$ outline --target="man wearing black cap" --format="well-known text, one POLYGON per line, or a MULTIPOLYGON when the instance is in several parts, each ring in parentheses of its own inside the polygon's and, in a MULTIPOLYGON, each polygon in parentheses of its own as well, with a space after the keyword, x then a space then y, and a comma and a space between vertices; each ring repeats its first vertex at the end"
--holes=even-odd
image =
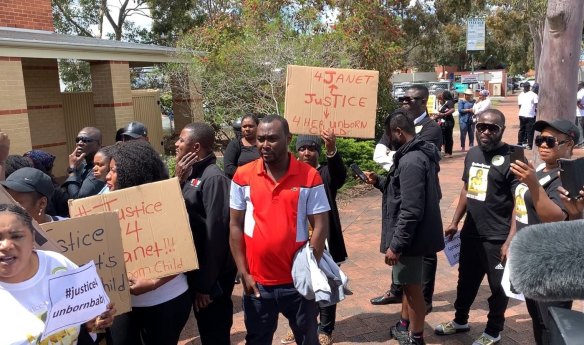
POLYGON ((123 141, 140 140, 148 141, 148 132, 146 127, 143 123, 136 121, 132 121, 125 127, 122 133, 122 137, 123 141))
POLYGON ((76 199, 96 195, 100 192, 106 183, 95 179, 92 171, 93 167, 93 160, 95 155, 101 146, 102 138, 101 131, 94 127, 86 127, 79 132, 75 140, 76 144, 75 150, 69 156, 69 167, 67 170, 68 177, 62 186, 68 194, 70 199, 76 199))
MULTIPOLYGON (((540 158, 544 162, 536 168, 519 160, 511 163, 511 170, 521 183, 515 190, 515 210, 516 230, 521 231, 528 226, 542 223, 566 221, 568 212, 562 201, 558 189, 562 183, 559 176, 559 159, 571 159, 574 146, 579 142, 579 129, 573 122, 565 120, 554 120, 549 122, 545 121, 537 121, 533 128, 541 133, 534 138, 540 158)), ((526 305, 532 319, 535 342, 538 345, 550 344, 550 325, 551 321, 547 311, 550 306, 571 309, 572 301, 537 301, 526 297, 526 305)))
MULTIPOLYGON (((332 257, 337 264, 344 262, 348 257, 342 231, 340 219, 336 201, 336 196, 338 191, 345 183, 347 172, 341 156, 336 147, 336 137, 333 131, 329 130, 322 130, 321 137, 308 135, 298 135, 296 143, 296 147, 298 160, 307 163, 318 171, 322 179, 326 194, 331 210, 328 214, 330 230, 327 239, 328 249, 332 257), (325 144, 327 165, 319 165, 322 143, 321 138, 325 144)), ((320 311, 319 334, 319 341, 321 345, 328 344, 332 344, 332 333, 335 327, 336 315, 336 304, 326 307, 319 307, 320 311)), ((284 344, 294 342, 294 335, 290 331, 287 336, 280 342, 284 344)))
POLYGON ((51 178, 40 170, 28 167, 24 167, 15 171, 5 181, 1 181, 0 184, 6 188, 8 192, 22 207, 26 209, 30 216, 34 218, 39 223, 43 223, 51 221, 52 217, 45 214, 49 201, 54 192, 54 186, 51 178))

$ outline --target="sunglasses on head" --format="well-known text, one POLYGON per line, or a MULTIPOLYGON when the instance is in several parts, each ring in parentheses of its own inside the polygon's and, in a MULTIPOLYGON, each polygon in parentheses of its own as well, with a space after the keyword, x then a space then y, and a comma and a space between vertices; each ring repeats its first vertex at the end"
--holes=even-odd
POLYGON ((402 97, 398 97, 398 102, 403 103, 410 103, 414 101, 417 101, 423 99, 423 97, 416 97, 404 96, 400 96, 402 97))
POLYGON ((317 150, 316 146, 308 145, 310 146, 306 145, 298 148, 299 153, 300 152, 305 152, 303 151, 308 150, 312 152, 318 151, 317 150))
POLYGON ((563 144, 569 141, 570 140, 566 140, 558 141, 558 139, 552 136, 548 136, 538 135, 535 138, 535 146, 540 147, 544 142, 548 148, 552 148, 558 145, 558 146, 563 144))
POLYGON ((76 144, 77 143, 80 141, 84 143, 90 143, 95 141, 97 140, 87 137, 76 137, 75 140, 76 144))
POLYGON ((502 128, 501 126, 497 124, 485 123, 477 123, 476 126, 476 130, 481 133, 488 131, 493 134, 496 134, 500 132, 502 128))

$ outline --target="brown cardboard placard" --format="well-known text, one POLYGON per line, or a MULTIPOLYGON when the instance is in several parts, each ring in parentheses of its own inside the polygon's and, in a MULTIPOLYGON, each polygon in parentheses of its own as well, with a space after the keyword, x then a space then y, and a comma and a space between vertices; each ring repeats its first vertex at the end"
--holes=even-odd
POLYGON ((40 225, 49 237, 55 241, 59 247, 59 252, 79 266, 83 265, 93 260, 108 296, 115 305, 116 315, 122 314, 131 310, 131 301, 129 287, 124 260, 120 225, 117 212, 106 212, 55 222, 45 223, 40 225))
POLYGON ((320 131, 324 129, 332 129, 337 136, 364 138, 374 138, 377 103, 377 96, 379 77, 379 71, 314 67, 304 66, 288 65, 287 72, 285 104, 285 117, 288 121, 292 133, 303 134, 320 135, 320 131))
POLYGON ((126 269, 129 279, 150 279, 159 278, 193 270, 198 268, 198 263, 187 213, 179 182, 175 177, 171 179, 142 185, 91 197, 73 200, 69 200, 70 215, 75 218, 97 213, 111 211, 117 211, 120 224, 126 269))
MULTIPOLYGON (((35 243, 37 249, 54 251, 59 252, 58 246, 53 240, 49 238, 45 232, 33 218, 32 222, 35 229, 35 243)), ((11 196, 1 184, 0 186, 0 204, 4 204, 19 205, 11 196)))

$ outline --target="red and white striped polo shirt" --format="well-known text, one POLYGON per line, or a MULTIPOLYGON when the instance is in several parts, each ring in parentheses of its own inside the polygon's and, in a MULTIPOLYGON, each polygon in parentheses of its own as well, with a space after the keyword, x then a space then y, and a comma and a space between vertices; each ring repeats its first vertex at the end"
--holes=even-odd
POLYGON ((276 183, 267 175, 262 158, 256 160, 238 168, 232 180, 230 198, 230 208, 245 212, 244 236, 246 248, 246 258, 250 273, 256 281, 263 285, 278 285, 292 283, 291 272, 294 254, 308 239, 308 215, 319 214, 330 210, 322 180, 317 170, 305 163, 298 161, 289 153, 290 162, 288 172, 276 183))

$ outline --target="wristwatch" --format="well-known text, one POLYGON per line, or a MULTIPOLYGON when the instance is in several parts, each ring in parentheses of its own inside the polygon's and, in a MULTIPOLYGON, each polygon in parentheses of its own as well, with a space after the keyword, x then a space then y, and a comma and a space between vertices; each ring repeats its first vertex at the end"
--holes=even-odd
POLYGON ((77 170, 74 168, 69 167, 68 169, 67 167, 67 174, 71 174, 75 172, 77 170))

